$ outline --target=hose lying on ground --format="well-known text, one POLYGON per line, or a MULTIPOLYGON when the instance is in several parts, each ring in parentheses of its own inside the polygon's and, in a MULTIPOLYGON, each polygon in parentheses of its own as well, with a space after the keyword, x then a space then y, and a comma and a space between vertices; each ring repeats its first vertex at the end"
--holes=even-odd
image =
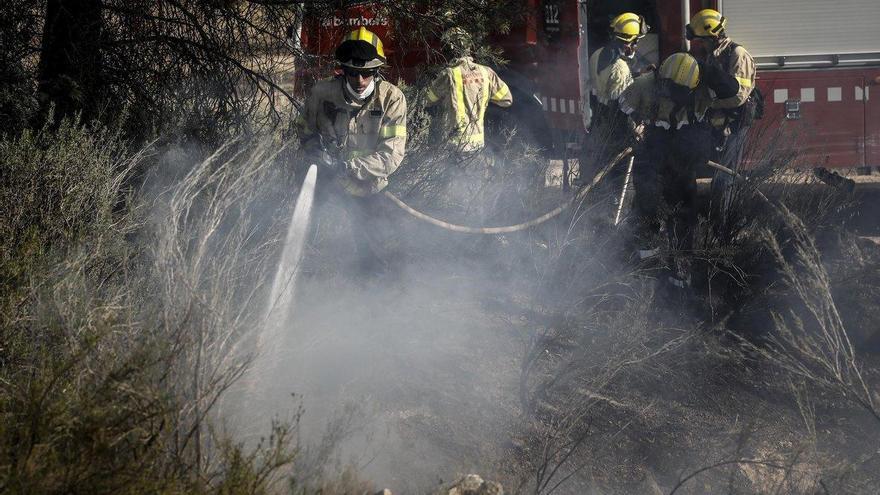
POLYGON ((590 183, 576 194, 572 199, 556 208, 534 219, 514 225, 497 227, 471 227, 454 224, 434 218, 411 207, 391 193, 386 191, 384 195, 402 209, 414 217, 441 228, 451 231, 463 233, 491 235, 521 231, 543 223, 555 217, 575 204, 583 200, 586 196, 607 174, 611 169, 632 152, 632 148, 626 148, 601 170, 596 175, 590 183))

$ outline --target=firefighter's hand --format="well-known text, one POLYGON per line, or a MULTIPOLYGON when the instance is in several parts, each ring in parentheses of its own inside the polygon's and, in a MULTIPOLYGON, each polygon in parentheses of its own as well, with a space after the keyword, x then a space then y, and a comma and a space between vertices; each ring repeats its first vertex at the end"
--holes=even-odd
POLYGON ((637 125, 633 127, 632 131, 634 139, 638 143, 642 142, 644 139, 646 126, 642 123, 637 125))
POLYGON ((701 79, 705 81, 708 87, 713 90, 719 99, 729 98, 736 95, 739 90, 739 84, 736 78, 726 72, 719 67, 712 64, 700 63, 700 69, 701 79))
POLYGON ((639 69, 638 75, 642 75, 647 74, 654 72, 658 70, 657 66, 654 64, 649 64, 641 69, 640 71, 639 69))
POLYGON ((318 155, 317 162, 318 165, 334 174, 337 174, 342 172, 344 168, 342 161, 336 158, 326 150, 322 150, 318 155))

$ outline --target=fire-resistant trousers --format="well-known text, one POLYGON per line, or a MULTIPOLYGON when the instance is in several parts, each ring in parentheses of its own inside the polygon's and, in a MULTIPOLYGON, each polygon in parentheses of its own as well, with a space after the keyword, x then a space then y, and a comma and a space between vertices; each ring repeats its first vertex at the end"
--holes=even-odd
POLYGON ((383 254, 385 248, 384 244, 392 222, 389 218, 389 209, 380 194, 372 194, 362 197, 352 195, 344 190, 334 179, 325 176, 325 180, 319 179, 316 188, 316 207, 322 209, 327 207, 330 203, 340 206, 345 212, 350 224, 350 230, 355 250, 355 264, 354 268, 362 274, 373 274, 382 272, 389 267, 389 261, 383 254))
POLYGON ((652 245, 661 225, 665 224, 671 249, 678 251, 689 251, 693 249, 695 225, 697 220, 696 203, 696 172, 698 167, 706 163, 712 153, 712 141, 711 130, 706 124, 686 125, 678 130, 667 130, 653 126, 649 127, 636 151, 633 172, 633 183, 635 191, 636 233, 639 242, 644 246, 652 245))
MULTIPOLYGON (((717 160, 723 165, 738 172, 740 168, 750 127, 734 125, 729 136, 716 143, 722 150, 716 152, 717 160)), ((715 171, 712 182, 711 192, 713 205, 721 216, 719 220, 725 221, 733 199, 733 185, 735 178, 721 171, 715 171)))
MULTIPOLYGON (((596 112, 593 118, 593 122, 589 136, 589 144, 586 149, 581 163, 584 169, 579 172, 580 178, 585 181, 591 180, 596 173, 604 167, 625 148, 630 145, 632 138, 632 133, 629 127, 627 116, 619 110, 616 104, 610 106, 596 103, 595 108, 596 112)), ((611 177, 622 177, 625 173, 625 167, 617 167, 611 173, 611 177)))

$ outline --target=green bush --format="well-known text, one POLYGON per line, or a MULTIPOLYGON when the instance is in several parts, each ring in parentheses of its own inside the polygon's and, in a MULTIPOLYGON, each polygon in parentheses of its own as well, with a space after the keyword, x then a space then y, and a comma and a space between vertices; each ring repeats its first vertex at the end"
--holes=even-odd
POLYGON ((137 479, 164 479, 149 468, 161 444, 156 442, 162 419, 174 405, 151 381, 149 370, 159 358, 158 349, 140 345, 131 330, 134 316, 123 277, 113 275, 132 264, 125 236, 135 230, 134 218, 124 205, 124 185, 136 157, 125 158, 122 144, 108 131, 91 131, 75 121, 66 120, 55 130, 25 131, 21 136, 0 141, 0 158, 4 164, 0 194, 0 204, 6 213, 0 221, 0 274, 3 286, 0 400, 0 489, 16 493, 97 493, 114 491, 137 479))
POLYGON ((22 284, 24 278, 54 247, 69 246, 84 238, 91 238, 113 229, 113 208, 120 199, 121 189, 130 169, 131 160, 121 160, 123 149, 116 137, 106 131, 90 131, 76 121, 64 120, 57 130, 24 131, 20 136, 0 141, 0 161, 3 165, 3 172, 0 176, 0 207, 4 213, 0 219, 0 282, 6 291, 22 284))
POLYGON ((56 127, 0 141, 0 157, 4 164, 0 194, 4 215, 0 221, 0 270, 3 286, 0 311, 0 493, 188 493, 253 494, 273 492, 286 479, 293 479, 297 417, 272 423, 268 437, 252 446, 239 443, 218 427, 226 421, 214 410, 249 365, 247 342, 265 305, 256 297, 277 246, 277 228, 253 220, 267 217, 264 192, 283 191, 270 140, 234 141, 199 162, 183 178, 149 197, 130 189, 132 171, 161 163, 161 153, 129 153, 113 132, 89 129, 70 120, 56 127))

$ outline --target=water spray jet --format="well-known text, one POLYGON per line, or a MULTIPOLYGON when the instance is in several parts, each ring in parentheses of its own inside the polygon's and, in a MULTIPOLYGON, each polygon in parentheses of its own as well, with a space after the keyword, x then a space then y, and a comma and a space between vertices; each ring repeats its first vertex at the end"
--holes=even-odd
POLYGON ((252 383, 251 395, 258 396, 265 387, 261 385, 263 376, 274 369, 280 358, 280 346, 272 344, 281 342, 284 337, 284 331, 290 321, 296 293, 296 278, 312 215, 317 171, 317 166, 311 165, 305 177, 295 204, 276 271, 266 309, 265 318, 256 343, 257 360, 254 367, 255 378, 252 383))

